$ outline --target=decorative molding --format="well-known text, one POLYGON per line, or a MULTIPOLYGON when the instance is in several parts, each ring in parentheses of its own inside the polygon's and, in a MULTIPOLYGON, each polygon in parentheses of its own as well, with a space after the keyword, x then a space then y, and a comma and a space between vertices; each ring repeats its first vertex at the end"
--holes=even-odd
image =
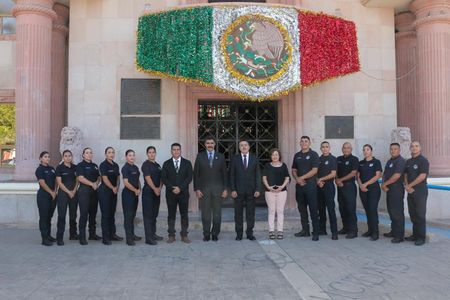
POLYGON ((413 22, 413 27, 416 28, 429 23, 446 23, 450 24, 450 14, 444 14, 442 15, 434 15, 418 19, 417 20, 413 22))
POLYGON ((16 17, 21 14, 27 14, 31 13, 38 14, 52 18, 53 20, 57 18, 57 14, 56 13, 53 9, 46 7, 38 5, 26 4, 16 4, 12 10, 12 13, 14 17, 16 17))

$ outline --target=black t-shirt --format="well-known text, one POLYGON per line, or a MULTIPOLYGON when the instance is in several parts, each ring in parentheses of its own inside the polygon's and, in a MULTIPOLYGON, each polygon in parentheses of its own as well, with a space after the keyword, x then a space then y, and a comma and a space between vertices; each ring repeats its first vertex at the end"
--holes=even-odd
MULTIPOLYGON (((314 151, 310 149, 308 152, 303 153, 302 151, 298 152, 294 155, 294 157, 292 165, 292 169, 296 169, 297 171, 297 176, 302 176, 306 174, 314 168, 318 168, 319 164, 319 158, 318 154, 314 151)), ((306 180, 307 182, 316 181, 316 175, 311 177, 306 180)))
POLYGON ((115 188, 117 185, 117 179, 119 175, 120 177, 119 167, 117 163, 113 162, 112 165, 109 161, 105 160, 100 164, 99 170, 100 168, 100 175, 103 176, 107 176, 108 179, 115 188))
POLYGON ((57 166, 56 171, 56 177, 61 177, 61 180, 64 185, 67 189, 72 190, 75 188, 76 182, 76 170, 77 166, 74 164, 70 164, 70 167, 68 167, 62 162, 57 166))
MULTIPOLYGON (((319 159, 318 175, 318 179, 319 178, 329 175, 332 171, 336 171, 337 169, 337 158, 330 154, 326 156, 322 155, 321 155, 319 159)), ((330 179, 325 182, 333 182, 333 179, 330 179)))
POLYGON ((388 188, 395 186, 401 186, 403 182, 404 176, 403 178, 403 174, 405 170, 405 166, 406 162, 404 158, 400 155, 398 157, 392 158, 388 160, 385 166, 383 177, 383 181, 385 182, 391 178, 394 174, 398 173, 402 174, 401 175, 397 181, 388 186, 388 188))
POLYGON ((98 167, 95 163, 91 162, 88 162, 84 160, 77 165, 76 171, 76 175, 78 176, 82 176, 88 180, 92 182, 96 182, 97 181, 99 176, 100 176, 99 172, 98 167))
MULTIPOLYGON (((407 174, 407 182, 410 183, 416 179, 420 174, 425 173, 428 177, 429 171, 429 163, 427 159, 422 155, 416 156, 418 157, 408 159, 406 162, 405 171, 406 176, 407 174)), ((426 179, 417 185, 412 188, 416 189, 417 188, 421 188, 426 189, 427 187, 427 181, 426 179)))
POLYGON ((144 184, 148 186, 146 181, 145 180, 146 175, 147 176, 151 176, 150 177, 155 187, 159 187, 161 182, 161 166, 156 162, 151 162, 150 160, 146 160, 142 165, 141 170, 143 174, 144 180, 144 184))
MULTIPOLYGON (((377 171, 382 172, 382 168, 381 163, 378 159, 374 158, 373 159, 368 161, 365 159, 360 161, 358 170, 361 182, 364 183, 368 181, 375 176, 377 171)), ((371 187, 378 185, 379 186, 378 182, 376 182, 368 186, 368 188, 371 187)))
MULTIPOLYGON (((337 178, 341 178, 349 174, 353 171, 357 171, 359 167, 359 161, 357 157, 351 154, 352 155, 346 156, 342 155, 337 158, 337 178)), ((355 177, 345 181, 346 182, 350 182, 355 180, 355 177)))
MULTIPOLYGON (((55 169, 51 166, 45 166, 41 164, 40 164, 36 170, 35 175, 38 181, 40 180, 44 180, 47 185, 50 189, 54 191, 55 189, 55 178, 56 180, 55 169)), ((40 189, 42 189, 43 190, 41 186, 40 189)))
MULTIPOLYGON (((282 163, 282 165, 278 167, 274 167, 270 162, 266 163, 263 171, 262 175, 267 177, 267 179, 269 186, 273 186, 274 185, 279 186, 283 185, 284 181, 286 177, 290 177, 288 169, 285 163, 282 163)), ((286 186, 283 190, 284 191, 286 190, 286 186)))
POLYGON ((134 188, 138 189, 139 187, 139 179, 140 173, 139 168, 135 165, 134 164, 132 165, 128 163, 125 163, 121 171, 123 179, 128 179, 128 181, 134 188))

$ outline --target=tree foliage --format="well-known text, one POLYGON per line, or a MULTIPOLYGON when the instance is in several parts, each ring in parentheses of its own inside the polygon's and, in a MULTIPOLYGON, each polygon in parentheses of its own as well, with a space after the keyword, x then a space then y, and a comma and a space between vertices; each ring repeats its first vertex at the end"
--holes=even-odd
POLYGON ((11 104, 0 104, 0 145, 10 144, 14 144, 16 136, 15 127, 15 105, 11 104))

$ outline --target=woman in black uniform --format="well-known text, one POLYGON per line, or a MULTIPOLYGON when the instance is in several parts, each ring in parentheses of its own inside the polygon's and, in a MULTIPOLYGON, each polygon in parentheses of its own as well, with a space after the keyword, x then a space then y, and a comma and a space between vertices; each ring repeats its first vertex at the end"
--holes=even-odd
POLYGON ((361 201, 364 207, 367 217, 368 231, 361 236, 368 237, 373 241, 377 240, 379 237, 378 222, 378 204, 380 199, 381 191, 378 181, 381 177, 382 171, 381 162, 372 156, 372 146, 367 144, 363 146, 363 151, 364 159, 359 162, 359 166, 357 176, 361 201))
POLYGON ((103 239, 96 235, 96 217, 98 206, 97 190, 100 177, 98 167, 95 163, 92 162, 93 153, 91 148, 85 148, 83 151, 83 159, 77 166, 76 173, 80 185, 78 191, 78 198, 80 211, 79 228, 79 237, 81 245, 87 245, 86 234, 86 225, 89 217, 89 240, 98 240, 103 239))
POLYGON ((77 188, 76 167, 72 162, 72 154, 70 150, 63 150, 63 161, 56 167, 56 181, 58 186, 57 201, 58 212, 57 233, 57 244, 60 246, 64 245, 63 238, 65 229, 67 206, 69 206, 69 221, 70 227, 69 231, 71 240, 78 240, 77 230, 76 226, 77 210, 78 205, 77 194, 77 188))
POLYGON ((49 152, 45 151, 39 155, 40 164, 36 170, 35 174, 39 184, 39 189, 37 193, 37 203, 39 214, 39 227, 42 239, 42 245, 48 246, 52 246, 55 239, 50 236, 51 228, 51 220, 56 206, 55 177, 55 169, 49 165, 50 161, 50 157, 49 152))
POLYGON ((135 235, 134 230, 134 221, 136 214, 138 203, 138 198, 141 190, 139 178, 140 175, 139 168, 134 164, 135 160, 135 152, 132 150, 126 150, 126 162, 121 171, 125 187, 122 191, 122 202, 124 217, 124 225, 126 236, 126 243, 131 246, 135 245, 135 241, 141 240, 142 238, 135 235))
POLYGON ((117 197, 120 181, 119 165, 114 161, 115 155, 115 150, 111 147, 107 147, 105 150, 105 160, 100 165, 100 171, 102 183, 99 187, 98 192, 99 202, 102 215, 101 222, 103 240, 103 244, 107 245, 111 245, 111 241, 114 240, 120 241, 124 239, 116 235, 115 219, 115 215, 117 203, 117 197))
POLYGON ((145 242, 150 245, 156 245, 158 240, 159 241, 164 239, 156 234, 156 222, 159 211, 160 203, 160 197, 162 185, 161 179, 161 166, 156 161, 156 148, 150 145, 147 149, 147 155, 148 159, 144 162, 141 168, 144 179, 144 186, 142 192, 142 205, 145 234, 145 242))

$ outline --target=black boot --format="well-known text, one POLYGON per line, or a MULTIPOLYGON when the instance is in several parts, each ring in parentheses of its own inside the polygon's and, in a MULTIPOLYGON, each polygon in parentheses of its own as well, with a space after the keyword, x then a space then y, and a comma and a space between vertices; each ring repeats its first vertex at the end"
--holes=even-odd
POLYGON ((47 246, 51 246, 54 244, 47 238, 43 238, 42 241, 42 245, 47 246))

